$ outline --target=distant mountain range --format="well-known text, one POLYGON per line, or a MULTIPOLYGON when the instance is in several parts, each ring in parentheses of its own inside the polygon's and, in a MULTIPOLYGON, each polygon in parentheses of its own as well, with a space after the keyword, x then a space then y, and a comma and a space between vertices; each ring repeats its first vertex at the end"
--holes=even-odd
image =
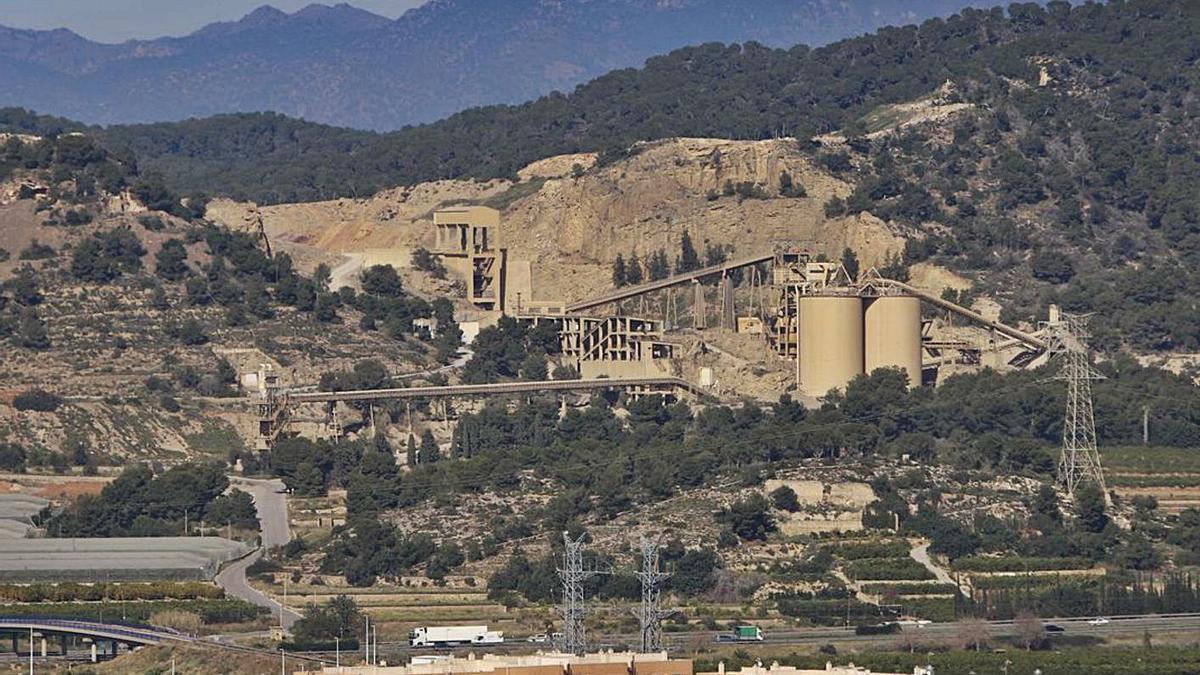
POLYGON ((290 15, 266 5, 235 22, 214 23, 188 36, 110 44, 96 43, 65 29, 41 31, 0 27, 0 105, 15 105, 98 124, 176 120, 227 112, 274 111, 317 122, 383 131, 430 121, 473 106, 525 101, 556 90, 564 92, 607 71, 640 65, 647 58, 692 43, 757 41, 769 46, 821 45, 890 25, 907 24, 985 3, 969 0, 752 0, 434 0, 393 20, 347 5, 311 5, 290 15))

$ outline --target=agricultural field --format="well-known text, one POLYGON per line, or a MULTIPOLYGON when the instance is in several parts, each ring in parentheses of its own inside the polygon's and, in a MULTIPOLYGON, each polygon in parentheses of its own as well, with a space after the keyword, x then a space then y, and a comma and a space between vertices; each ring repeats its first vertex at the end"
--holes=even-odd
POLYGON ((1200 507, 1200 448, 1183 448, 1144 446, 1101 447, 1101 460, 1104 467, 1108 485, 1122 498, 1132 498, 1139 495, 1154 498, 1162 512, 1176 514, 1187 508, 1200 507))

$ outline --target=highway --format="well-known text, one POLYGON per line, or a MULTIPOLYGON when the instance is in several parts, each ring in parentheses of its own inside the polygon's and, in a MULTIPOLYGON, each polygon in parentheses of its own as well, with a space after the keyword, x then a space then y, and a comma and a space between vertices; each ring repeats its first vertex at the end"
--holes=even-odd
MULTIPOLYGON (((763 642, 729 643, 724 644, 762 647, 807 645, 816 646, 831 643, 857 643, 884 649, 894 647, 903 639, 915 634, 918 641, 933 644, 955 643, 966 625, 962 621, 904 626, 901 633, 882 635, 856 635, 853 627, 818 627, 764 631, 763 642)), ((1083 636, 1101 638, 1124 636, 1140 636, 1147 630, 1153 635, 1171 633, 1200 634, 1200 613, 1111 617, 1109 623, 1095 626, 1087 623, 1094 617, 1052 618, 1042 620, 1044 624, 1053 624, 1066 629, 1061 633, 1047 633, 1050 638, 1083 636)), ((664 632, 665 646, 673 653, 689 652, 697 639, 716 644, 729 631, 664 632)), ((526 642, 518 638, 501 644, 475 648, 476 652, 517 653, 549 648, 547 644, 526 642)), ((400 654, 407 655, 473 651, 471 648, 441 649, 410 649, 405 642, 380 642, 381 646, 388 655, 400 654)), ((638 638, 636 634, 591 635, 588 642, 593 648, 622 645, 636 645, 638 638)), ((987 623, 992 639, 1013 637, 1014 632, 1013 621, 991 621, 987 623)))
MULTIPOLYGON (((230 477, 232 486, 252 494, 260 522, 262 545, 252 553, 227 565, 217 575, 214 581, 230 595, 247 601, 258 606, 270 609, 275 616, 279 616, 282 607, 279 602, 250 586, 246 578, 246 570, 262 557, 266 549, 284 545, 291 540, 283 482, 277 479, 266 480, 230 477)), ((290 628, 302 615, 288 607, 283 613, 282 623, 285 628, 290 628)))
MULTIPOLYGON (((1056 618, 1042 619, 1043 623, 1056 625, 1066 629, 1061 633, 1047 633, 1051 637, 1064 637, 1085 636, 1102 638, 1123 635, 1140 635, 1148 629, 1151 633, 1180 632, 1200 634, 1200 614, 1179 614, 1118 617, 1110 617, 1110 623, 1094 626, 1088 623, 1093 617, 1056 618)), ((894 644, 899 635, 855 635, 853 628, 837 627, 814 628, 765 632, 763 644, 795 645, 834 642, 852 642, 894 644)), ((951 642, 957 640, 965 624, 959 622, 932 623, 921 626, 908 625, 903 627, 903 633, 916 635, 932 642, 951 642)), ((1013 621, 988 621, 992 638, 1012 637, 1014 633, 1013 621)), ((685 646, 695 633, 668 633, 665 637, 671 644, 685 646)), ((712 634, 714 641, 718 634, 712 634)))

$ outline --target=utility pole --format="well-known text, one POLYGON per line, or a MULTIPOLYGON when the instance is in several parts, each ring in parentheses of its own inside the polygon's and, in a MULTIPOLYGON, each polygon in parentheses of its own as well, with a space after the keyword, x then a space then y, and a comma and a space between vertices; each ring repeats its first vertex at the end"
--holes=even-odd
POLYGON ((1089 364, 1087 316, 1060 313, 1053 307, 1049 323, 1045 322, 1049 354, 1061 358, 1061 372, 1056 378, 1067 382, 1067 399, 1063 433, 1063 443, 1059 466, 1059 479, 1070 495, 1074 495, 1077 488, 1083 481, 1093 481, 1102 492, 1107 495, 1097 444, 1091 390, 1091 381, 1105 378, 1089 364))
POLYGON ((562 648, 564 652, 582 655, 586 649, 586 641, 584 619, 586 613, 583 584, 588 579, 598 573, 594 570, 585 570, 582 558, 585 534, 581 534, 578 539, 572 540, 568 533, 563 531, 564 549, 561 566, 557 571, 563 585, 563 600, 560 611, 563 621, 563 641, 562 648))
POLYGON ((1149 406, 1146 404, 1143 408, 1142 431, 1142 439, 1144 447, 1149 445, 1149 406))
POLYGON ((634 612, 639 621, 641 640, 640 649, 641 653, 656 653, 663 650, 661 621, 675 613, 672 609, 665 610, 661 608, 661 599, 662 585, 671 575, 660 569, 659 545, 658 540, 643 536, 640 542, 642 557, 641 568, 636 574, 641 583, 642 590, 640 607, 634 612))

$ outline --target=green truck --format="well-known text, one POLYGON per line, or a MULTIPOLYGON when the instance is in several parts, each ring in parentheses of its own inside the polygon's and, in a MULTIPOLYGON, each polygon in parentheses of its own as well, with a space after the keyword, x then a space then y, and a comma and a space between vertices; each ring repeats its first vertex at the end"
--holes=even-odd
POLYGON ((759 627, 752 625, 739 625, 733 627, 732 632, 718 637, 718 642, 760 642, 764 640, 763 632, 759 627))

